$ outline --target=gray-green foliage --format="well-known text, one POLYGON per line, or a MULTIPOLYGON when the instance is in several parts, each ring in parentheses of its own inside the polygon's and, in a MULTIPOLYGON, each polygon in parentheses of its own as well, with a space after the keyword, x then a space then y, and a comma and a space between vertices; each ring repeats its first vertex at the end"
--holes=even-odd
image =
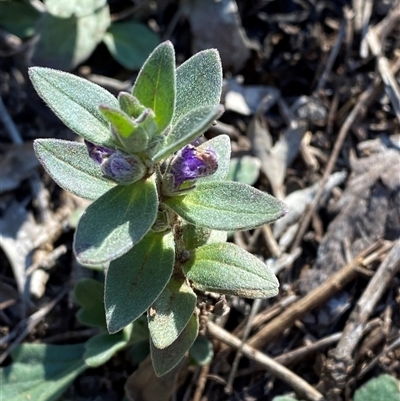
POLYGON ((400 401, 400 382, 394 377, 387 374, 383 374, 378 377, 370 380, 358 389, 356 391, 354 395, 354 401, 400 401))
POLYGON ((0 23, 1 28, 23 39, 37 35, 37 43, 33 50, 33 62, 38 65, 43 65, 54 68, 61 68, 69 70, 75 68, 92 54, 100 42, 104 42, 110 53, 120 64, 129 69, 136 70, 143 64, 153 48, 159 44, 159 36, 147 26, 133 19, 120 22, 113 22, 110 15, 110 10, 106 0, 43 0, 44 4, 18 0, 1 0, 0 23))
MULTIPOLYGON (((217 50, 203 50, 176 69, 172 44, 166 41, 156 48, 142 67, 131 94, 123 93, 116 98, 102 88, 70 74, 39 67, 30 68, 30 76, 39 94, 65 124, 85 139, 85 145, 50 139, 35 140, 35 150, 46 171, 65 189, 94 201, 83 214, 77 226, 74 241, 74 252, 80 263, 92 266, 104 265, 104 306, 100 299, 103 286, 88 279, 78 285, 75 294, 81 308, 78 317, 83 323, 107 329, 109 333, 117 333, 108 338, 105 333, 87 343, 84 357, 87 365, 98 366, 127 343, 117 335, 132 329, 132 324, 147 311, 152 361, 157 375, 163 375, 175 367, 194 343, 199 329, 196 291, 211 291, 254 298, 275 296, 278 291, 278 281, 272 272, 259 259, 233 244, 226 243, 226 230, 249 229, 275 220, 285 214, 284 204, 271 196, 245 184, 225 180, 229 170, 230 142, 227 136, 222 135, 197 146, 190 143, 208 129, 224 109, 219 104, 222 85, 222 70, 217 50), (92 292, 96 301, 89 299, 92 292)), ((202 349, 198 344, 193 347, 193 359, 202 364, 212 354, 207 343, 202 349)))

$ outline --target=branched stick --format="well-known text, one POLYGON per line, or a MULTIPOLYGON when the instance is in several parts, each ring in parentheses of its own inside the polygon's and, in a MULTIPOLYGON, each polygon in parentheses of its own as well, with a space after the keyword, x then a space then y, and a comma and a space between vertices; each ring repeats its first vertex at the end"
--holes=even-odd
POLYGON ((246 344, 243 344, 241 340, 212 322, 208 322, 208 329, 210 334, 215 338, 234 348, 238 349, 242 346, 242 354, 255 361, 263 366, 274 376, 288 384, 292 389, 302 397, 312 401, 323 401, 324 399, 323 395, 317 391, 317 390, 304 380, 285 367, 263 353, 246 344))
MULTIPOLYGON (((271 321, 265 326, 255 335, 249 339, 248 344, 253 347, 259 348, 270 342, 286 329, 291 327, 297 319, 301 318, 306 313, 324 302, 336 293, 342 289, 357 276, 357 266, 366 264, 366 257, 380 247, 379 251, 374 256, 375 260, 380 256, 382 252, 386 252, 391 244, 386 244, 382 246, 379 241, 368 248, 352 261, 326 280, 323 284, 318 287, 297 302, 291 305, 288 309, 271 321)), ((369 258, 369 263, 374 259, 369 258)))
POLYGON ((359 299, 356 306, 350 316, 346 325, 341 339, 327 364, 325 366, 324 382, 328 384, 325 388, 330 388, 328 395, 334 399, 342 390, 347 380, 348 375, 350 374, 354 367, 353 357, 355 349, 361 340, 363 331, 367 322, 377 303, 388 286, 400 269, 400 240, 397 240, 393 247, 379 267, 377 271, 369 283, 363 294, 359 299))

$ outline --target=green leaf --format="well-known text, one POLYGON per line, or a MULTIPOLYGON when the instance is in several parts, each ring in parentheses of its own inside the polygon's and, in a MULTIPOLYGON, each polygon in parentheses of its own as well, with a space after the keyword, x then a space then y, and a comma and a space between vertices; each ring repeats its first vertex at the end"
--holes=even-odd
POLYGON ((156 186, 153 175, 147 179, 140 180, 131 185, 115 187, 102 196, 87 208, 79 221, 74 240, 74 251, 79 262, 85 265, 100 265, 116 259, 124 254, 143 238, 150 229, 156 219, 158 204, 156 186))
POLYGON ((222 67, 219 52, 215 49, 210 49, 199 52, 189 59, 178 68, 176 72, 176 105, 172 125, 176 124, 180 118, 195 109, 204 106, 209 106, 218 104, 220 100, 222 88, 222 67))
POLYGON ((0 368, 1 395, 4 400, 11 401, 33 400, 36 401, 56 401, 78 375, 87 368, 83 359, 85 348, 84 344, 64 345, 22 344, 15 349, 12 353, 13 363, 5 368, 0 368))
POLYGON ((157 298, 167 284, 171 276, 174 263, 174 245, 172 233, 150 233, 126 254, 110 263, 110 267, 106 270, 105 289, 105 302, 107 326, 110 333, 115 333, 141 316, 157 298))
POLYGON ((157 376, 161 376, 172 370, 182 359, 197 337, 199 324, 198 321, 198 317, 193 315, 185 328, 177 339, 168 347, 163 349, 157 349, 150 339, 150 348, 152 361, 155 372, 157 376))
POLYGON ((186 326, 189 320, 193 314, 195 309, 197 297, 193 291, 186 283, 184 278, 178 278, 172 277, 167 286, 152 305, 148 311, 148 322, 150 334, 154 345, 159 349, 163 349, 171 345, 178 337, 186 326))
POLYGON ((190 357, 192 361, 198 366, 202 366, 206 365, 210 363, 214 355, 214 351, 212 342, 204 336, 198 336, 189 351, 190 357))
POLYGON ((89 15, 93 13, 97 10, 105 6, 108 0, 87 0, 83 1, 79 0, 45 0, 44 2, 48 12, 56 16, 63 18, 68 18, 74 15, 78 17, 81 17, 89 15))
MULTIPOLYGON (((119 140, 124 147, 128 152, 141 152, 147 148, 149 138, 149 134, 137 123, 132 120, 126 113, 120 110, 110 108, 106 106, 99 106, 100 111, 111 124, 118 137, 119 140)), ((146 117, 151 119, 151 116, 146 117)))
POLYGON ((259 176, 260 168, 261 163, 259 159, 255 157, 245 155, 237 158, 232 158, 230 161, 229 171, 227 179, 229 180, 241 182, 249 185, 253 185, 257 180, 259 176))
POLYGON ((74 289, 74 296, 76 300, 81 307, 76 314, 77 319, 82 323, 88 326, 103 328, 106 328, 105 312, 104 305, 104 285, 96 280, 88 278, 84 278, 77 283, 74 289))
POLYGON ((91 367, 98 367, 106 363, 110 359, 112 358, 114 354, 125 347, 126 347, 129 337, 125 331, 119 333, 111 335, 107 333, 100 333, 90 338, 85 344, 86 351, 83 356, 86 364, 91 367))
POLYGON ((218 168, 215 173, 209 176, 203 177, 198 179, 197 182, 213 181, 218 180, 223 180, 227 178, 228 173, 230 164, 231 148, 230 140, 229 136, 223 134, 205 142, 197 147, 200 150, 207 150, 208 147, 212 147, 215 151, 217 155, 218 159, 218 168))
POLYGON ((143 64, 153 49, 159 44, 160 40, 157 34, 143 24, 132 21, 124 21, 111 24, 103 39, 104 42, 112 56, 124 67, 131 70, 138 70, 143 64))
POLYGON ((23 39, 33 35, 35 31, 35 24, 41 13, 28 3, 13 1, 5 1, 1 0, 0 25, 1 28, 23 39))
POLYGON ((150 55, 141 69, 134 85, 132 93, 144 106, 153 110, 155 114, 155 120, 158 125, 159 132, 163 132, 170 123, 174 112, 175 102, 175 58, 174 49, 170 41, 166 41, 158 46, 150 55))
POLYGON ((101 104, 116 108, 118 108, 118 100, 109 92, 97 85, 68 73, 40 67, 33 67, 29 69, 29 74, 33 84, 37 92, 57 116, 72 130, 84 138, 93 143, 111 148, 115 148, 109 126, 108 122, 101 113, 98 108, 101 104))
POLYGON ((400 401, 400 382, 394 377, 387 374, 383 374, 378 377, 370 380, 356 391, 354 395, 354 401, 400 401))
POLYGON ((213 230, 203 227, 197 226, 184 222, 182 226, 182 230, 183 240, 185 245, 185 249, 192 250, 208 243, 222 242, 226 242, 227 238, 227 233, 223 231, 219 231, 213 230))
POLYGON ((123 111, 131 117, 136 118, 140 116, 146 109, 146 107, 141 104, 138 99, 131 95, 130 93, 126 92, 120 92, 118 96, 118 100, 121 108, 122 110, 123 111))
POLYGON ((185 115, 173 126, 166 139, 166 142, 163 146, 160 151, 153 156, 153 161, 159 161, 167 157, 191 142, 205 132, 212 124, 214 120, 218 118, 223 112, 223 106, 219 105, 213 105, 202 107, 190 111, 187 115, 185 115))
POLYGON ((195 189, 182 196, 176 196, 165 200, 164 203, 172 209, 184 219, 191 223, 213 229, 226 231, 233 230, 242 230, 254 228, 263 224, 272 222, 283 216, 286 212, 285 206, 282 202, 270 195, 245 184, 229 181, 211 181, 197 184, 195 189))
POLYGON ((100 168, 89 156, 85 145, 81 143, 54 139, 38 139, 34 141, 34 150, 39 160, 49 175, 53 178, 56 183, 64 189, 80 197, 87 199, 94 200, 98 198, 115 186, 113 182, 104 178, 100 168))
POLYGON ((36 27, 36 31, 40 36, 33 55, 33 64, 62 69, 72 70, 89 57, 101 41, 110 23, 110 13, 107 5, 89 14, 81 17, 72 14, 69 18, 63 18, 47 13, 40 18, 36 27))
POLYGON ((193 251, 189 260, 181 266, 186 276, 192 283, 194 287, 202 291, 208 291, 232 295, 242 296, 248 298, 264 298, 278 295, 279 283, 273 272, 266 265, 257 258, 243 249, 231 243, 215 243, 213 244, 205 245, 193 251))

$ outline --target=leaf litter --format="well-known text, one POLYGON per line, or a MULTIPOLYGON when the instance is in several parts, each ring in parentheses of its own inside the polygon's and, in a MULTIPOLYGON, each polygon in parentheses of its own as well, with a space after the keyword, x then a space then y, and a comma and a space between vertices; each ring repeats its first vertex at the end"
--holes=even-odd
MULTIPOLYGON (((137 10, 161 36, 174 42, 179 64, 203 47, 219 48, 225 68, 224 104, 227 111, 216 126, 206 134, 208 139, 221 132, 230 135, 235 157, 251 156, 257 160, 255 187, 274 194, 287 203, 290 212, 273 226, 235 235, 233 239, 275 268, 281 285, 280 295, 271 300, 263 301, 258 313, 249 321, 250 335, 245 343, 263 353, 254 355, 246 348, 236 370, 229 356, 240 347, 240 329, 249 317, 250 302, 233 297, 226 299, 231 312, 214 320, 220 329, 209 326, 216 356, 209 366, 188 368, 172 374, 170 382, 158 382, 159 388, 177 399, 194 400, 268 399, 295 391, 300 399, 319 400, 322 395, 334 400, 349 400, 360 385, 382 373, 398 376, 400 318, 398 248, 400 233, 400 136, 398 75, 400 68, 398 46, 400 14, 395 0, 382 2, 356 1, 263 1, 177 2, 167 0, 155 2, 155 9, 137 10), (340 371, 340 358, 345 352, 353 357, 346 371, 340 371), (289 372, 282 376, 279 369, 284 365, 289 372), (346 346, 342 332, 351 344, 346 346), (179 385, 170 387, 173 379, 179 385)), ((2 333, 8 333, 1 342, 3 353, 19 342, 51 342, 53 337, 59 345, 88 339, 84 329, 74 318, 77 307, 70 296, 68 284, 81 274, 71 253, 73 227, 69 227, 68 218, 81 204, 58 189, 38 166, 32 155, 30 142, 37 137, 53 137, 56 130, 60 139, 73 139, 73 134, 60 126, 33 94, 25 73, 33 43, 12 41, 1 38, 5 56, 0 60, 0 82, 4 107, 1 111, 0 137, 1 173, 0 215, 2 246, 1 252, 0 327, 2 333), (42 288, 31 293, 26 283, 37 268, 48 273, 48 280, 41 278, 42 288), (40 316, 26 330, 15 336, 18 321, 25 316, 40 316), (50 192, 47 202, 36 187, 31 172, 40 172, 40 183, 50 192), (49 302, 58 292, 63 296, 54 303, 49 302)), ((154 393, 146 393, 142 376, 154 381, 145 363, 139 365, 128 358, 117 357, 96 372, 79 376, 62 400, 89 400, 91 396, 82 389, 89 384, 99 399, 120 401, 125 390, 128 397, 154 401, 154 393)), ((110 56, 100 47, 76 72, 111 85, 133 83, 132 73, 115 64, 103 63, 110 56)), ((118 5, 129 14, 131 5, 124 0, 118 5)), ((88 271, 89 278, 97 275, 96 271, 88 271)))

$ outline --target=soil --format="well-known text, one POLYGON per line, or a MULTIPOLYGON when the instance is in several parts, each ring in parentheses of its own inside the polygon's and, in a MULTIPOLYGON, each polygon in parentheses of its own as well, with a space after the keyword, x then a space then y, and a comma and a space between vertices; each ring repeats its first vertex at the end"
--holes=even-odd
MULTIPOLYGON (((227 110, 216 125, 205 134, 208 139, 222 133, 230 135, 234 159, 251 156, 252 185, 283 200, 291 212, 273 226, 235 234, 229 239, 263 260, 277 273, 280 283, 279 296, 259 302, 227 296, 230 313, 214 320, 205 333, 214 345, 214 358, 208 366, 186 365, 179 375, 163 380, 139 375, 148 373, 147 365, 122 350, 101 368, 87 370, 76 379, 61 399, 85 401, 120 401, 124 396, 124 383, 129 397, 142 386, 154 387, 157 396, 139 395, 134 400, 172 400, 213 401, 225 400, 266 401, 288 393, 300 400, 352 400, 355 390, 370 379, 386 373, 400 379, 400 27, 400 3, 396 0, 320 0, 264 0, 180 3, 176 1, 136 2, 134 9, 128 0, 110 0, 111 14, 118 19, 135 17, 155 29, 163 40, 172 40, 180 64, 202 48, 217 47, 221 54, 225 80, 222 102, 227 110), (269 357, 266 361, 246 347, 236 365, 237 338, 269 357), (278 373, 282 365, 294 375, 278 373), (231 342, 221 328, 234 336, 231 342)), ((21 343, 72 344, 84 342, 98 331, 78 323, 75 317, 78 307, 71 294, 78 279, 102 275, 77 264, 71 248, 77 217, 88 203, 61 190, 44 171, 33 154, 33 139, 54 137, 76 141, 77 136, 62 124, 35 93, 27 76, 34 44, 30 41, 20 42, 2 30, 0 37, 0 85, 2 102, 0 132, 0 222, 1 226, 0 307, 1 358, 3 366, 9 365, 11 349, 21 343), (38 320, 31 317, 38 311, 45 311, 38 320)), ((71 72, 103 84, 114 93, 133 84, 138 71, 129 71, 112 59, 105 46, 101 43, 90 57, 71 72)))

